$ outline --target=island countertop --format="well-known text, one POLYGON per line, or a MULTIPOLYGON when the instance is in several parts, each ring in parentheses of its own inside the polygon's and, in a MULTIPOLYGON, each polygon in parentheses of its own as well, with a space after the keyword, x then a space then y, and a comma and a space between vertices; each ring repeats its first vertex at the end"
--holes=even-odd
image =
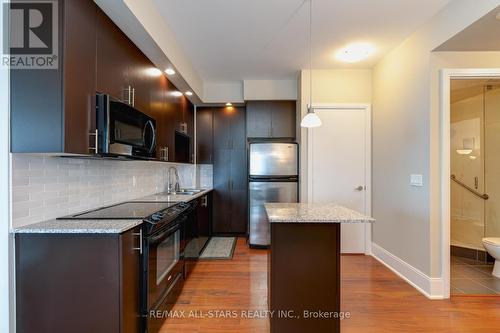
POLYGON ((270 223, 371 223, 376 221, 373 218, 339 205, 331 203, 265 203, 265 209, 270 223))

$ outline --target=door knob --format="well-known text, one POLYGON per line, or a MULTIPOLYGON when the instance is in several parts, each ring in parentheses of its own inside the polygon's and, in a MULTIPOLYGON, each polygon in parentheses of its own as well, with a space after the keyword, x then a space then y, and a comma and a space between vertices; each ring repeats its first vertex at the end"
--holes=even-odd
POLYGON ((364 190, 364 186, 359 186, 354 189, 357 191, 363 191, 364 190))

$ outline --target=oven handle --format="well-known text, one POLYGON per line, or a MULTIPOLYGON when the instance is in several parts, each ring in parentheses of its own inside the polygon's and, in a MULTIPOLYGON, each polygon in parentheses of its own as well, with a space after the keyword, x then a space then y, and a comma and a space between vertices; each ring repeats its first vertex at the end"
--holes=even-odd
POLYGON ((166 238, 181 228, 179 222, 176 222, 175 226, 173 226, 160 233, 159 235, 153 236, 148 237, 148 241, 153 244, 165 238, 166 238))

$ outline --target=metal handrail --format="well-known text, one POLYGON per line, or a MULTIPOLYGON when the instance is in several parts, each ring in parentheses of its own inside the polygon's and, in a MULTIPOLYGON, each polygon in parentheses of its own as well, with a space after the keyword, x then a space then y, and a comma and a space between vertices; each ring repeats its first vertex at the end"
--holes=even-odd
POLYGON ((451 180, 458 184, 472 193, 477 196, 485 200, 488 200, 489 198, 489 197, 486 193, 482 194, 478 192, 464 183, 458 180, 455 175, 452 174, 450 177, 451 180))

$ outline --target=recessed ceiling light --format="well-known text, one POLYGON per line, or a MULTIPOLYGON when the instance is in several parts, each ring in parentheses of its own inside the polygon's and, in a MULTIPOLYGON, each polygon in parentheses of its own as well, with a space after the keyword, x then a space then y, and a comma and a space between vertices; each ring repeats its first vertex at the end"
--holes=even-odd
POLYGON ((229 102, 225 104, 227 107, 231 107, 232 105, 233 104, 229 102))
POLYGON ((162 74, 161 70, 160 70, 157 68, 151 67, 153 68, 149 68, 146 70, 148 75, 155 77, 161 76, 162 74))
POLYGON ((166 74, 169 75, 174 75, 176 73, 174 69, 170 68, 167 68, 165 71, 166 74))
POLYGON ((179 91, 172 91, 171 94, 172 96, 179 97, 183 95, 183 93, 179 91))
POLYGON ((372 44, 368 43, 352 43, 341 49, 335 54, 335 58, 340 61, 352 63, 361 61, 369 57, 375 53, 375 48, 372 44))
POLYGON ((185 95, 190 96, 194 95, 193 94, 191 91, 187 91, 186 90, 185 95))

